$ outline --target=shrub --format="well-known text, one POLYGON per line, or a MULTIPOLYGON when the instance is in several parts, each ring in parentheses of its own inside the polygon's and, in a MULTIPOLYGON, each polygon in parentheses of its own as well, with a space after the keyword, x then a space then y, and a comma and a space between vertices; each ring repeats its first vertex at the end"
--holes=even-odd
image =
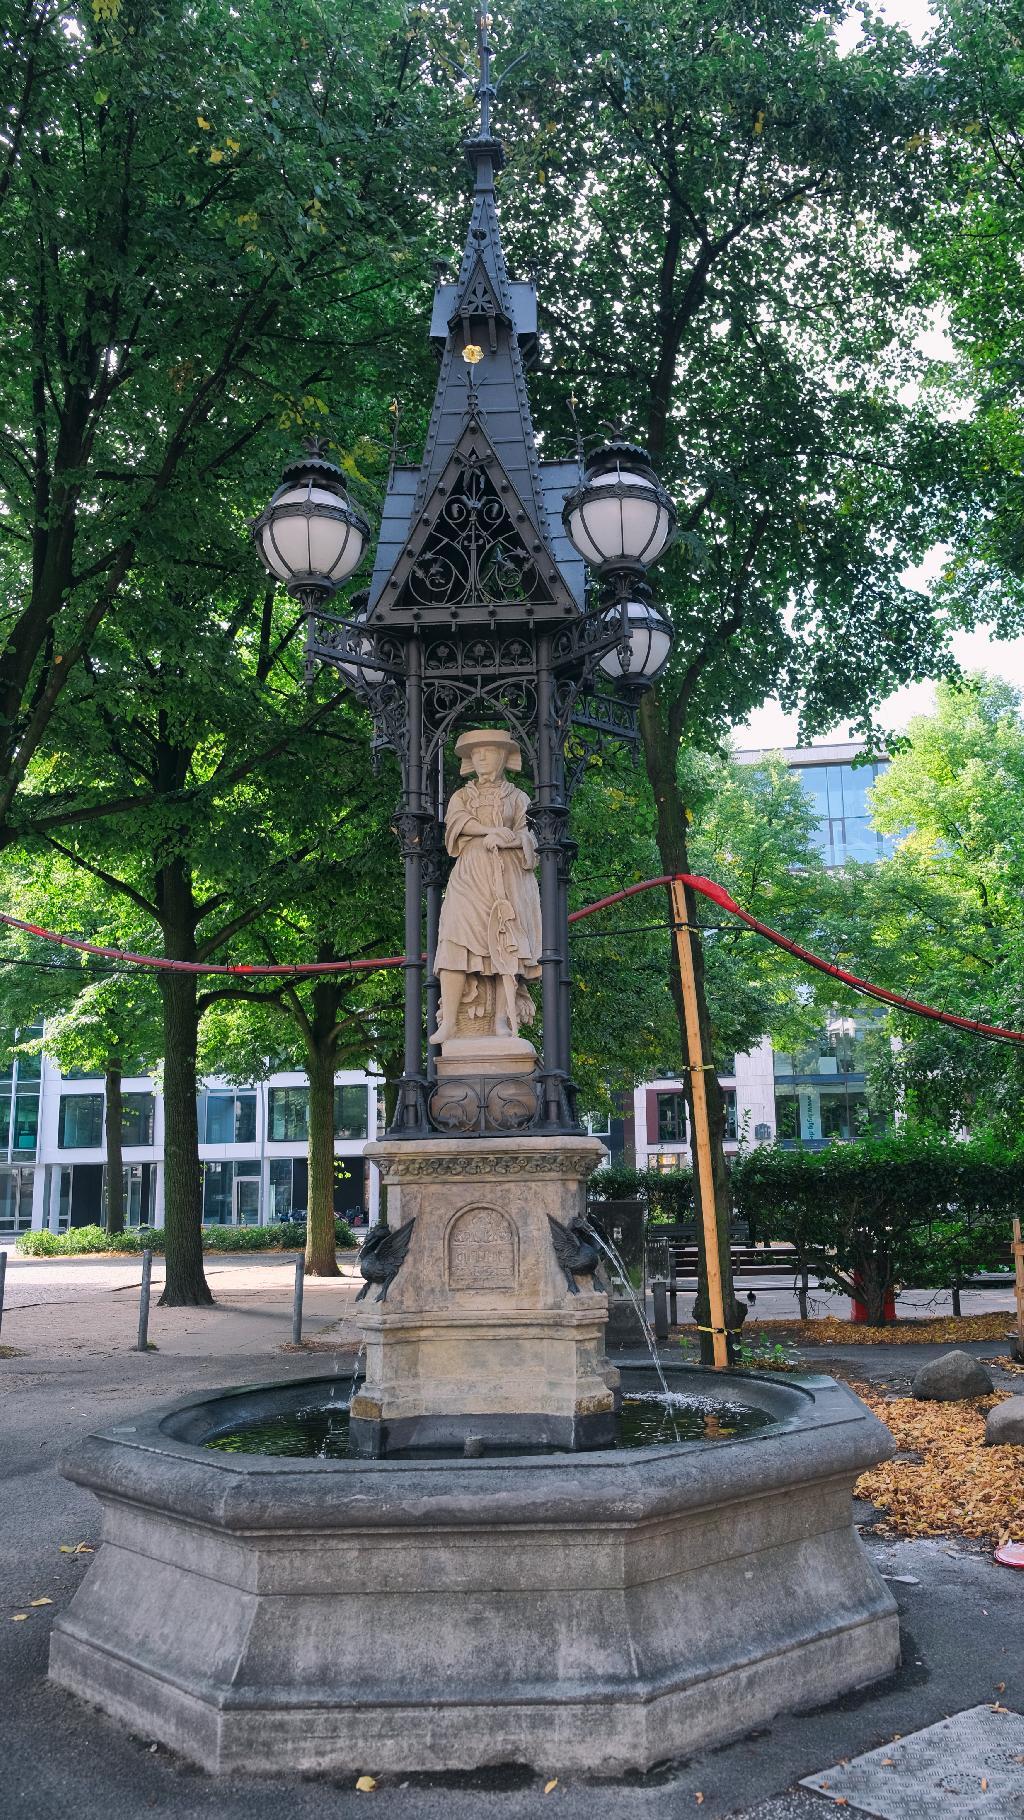
POLYGON ((597 1170, 588 1182, 589 1192, 593 1199, 608 1200, 646 1199, 648 1172, 620 1165, 610 1165, 597 1170))
POLYGON ((886 1295, 900 1286, 947 1288, 999 1261, 1024 1189, 1024 1152, 1005 1149, 988 1136, 968 1141, 905 1130, 882 1137, 832 1144, 820 1151, 784 1151, 772 1146, 759 1147, 736 1161, 731 1174, 736 1209, 766 1237, 789 1241, 795 1248, 799 1264, 842 1293, 860 1298, 866 1305, 869 1324, 883 1325, 886 1295))
MULTIPOLYGON (((17 1249, 22 1255, 42 1257, 83 1255, 94 1253, 137 1254, 148 1248, 160 1254, 164 1248, 163 1229, 131 1228, 115 1235, 98 1226, 86 1226, 55 1234, 47 1230, 22 1233, 17 1240, 17 1249)), ((203 1230, 203 1250, 221 1252, 240 1252, 303 1249, 307 1231, 303 1222, 281 1222, 270 1226, 208 1227, 203 1230)), ((336 1243, 340 1249, 351 1249, 357 1241, 346 1220, 336 1222, 336 1243)))
POLYGON ((673 1224, 691 1221, 695 1218, 692 1172, 684 1169, 665 1174, 655 1171, 639 1171, 618 1164, 596 1171, 589 1184, 590 1196, 596 1200, 639 1199, 644 1203, 648 1222, 652 1224, 673 1224))
POLYGON ((692 1170, 680 1170, 665 1174, 649 1171, 647 1194, 650 1223, 655 1224, 683 1224, 695 1220, 695 1209, 692 1170))

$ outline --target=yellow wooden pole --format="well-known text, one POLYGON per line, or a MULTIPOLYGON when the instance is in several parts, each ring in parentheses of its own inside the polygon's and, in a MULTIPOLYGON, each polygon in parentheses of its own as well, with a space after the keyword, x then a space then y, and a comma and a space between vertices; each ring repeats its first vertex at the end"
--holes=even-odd
POLYGON ((1017 1356, 1024 1361, 1024 1245, 1022 1241, 1021 1220, 1016 1216, 1013 1221, 1013 1245, 1017 1331, 1017 1356))
POLYGON ((671 885, 674 929, 684 1008, 688 1059, 691 1077, 693 1118, 693 1150, 702 1214, 706 1271, 715 1369, 722 1369, 728 1366, 728 1352, 705 1076, 700 1032, 693 959, 684 888, 680 879, 673 879, 671 885))

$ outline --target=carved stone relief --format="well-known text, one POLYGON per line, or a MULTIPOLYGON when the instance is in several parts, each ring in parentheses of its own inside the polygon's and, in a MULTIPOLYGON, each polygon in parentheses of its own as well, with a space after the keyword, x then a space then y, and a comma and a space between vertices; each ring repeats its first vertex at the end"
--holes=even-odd
POLYGON ((515 1290, 518 1281, 517 1233, 508 1219, 496 1209, 484 1207, 466 1209, 456 1217, 448 1231, 446 1253, 448 1286, 453 1289, 515 1290))

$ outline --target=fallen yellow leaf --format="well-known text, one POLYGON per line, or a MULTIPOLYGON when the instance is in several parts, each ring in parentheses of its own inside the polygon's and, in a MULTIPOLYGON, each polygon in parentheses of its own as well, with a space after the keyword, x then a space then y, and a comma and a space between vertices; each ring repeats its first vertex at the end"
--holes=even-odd
POLYGON ((40 1597, 30 1601, 31 1606, 36 1607, 46 1606, 54 1603, 49 1597, 40 1597))
POLYGON ((982 1792, 986 1792, 988 1788, 988 1779, 983 1777, 981 1780, 980 1785, 982 1792))
POLYGON ((695 1795, 695 1801, 698 1806, 704 1803, 704 1794, 698 1791, 695 1795))
POLYGON ((372 1776, 364 1775, 358 1778, 356 1782, 355 1787, 358 1792, 373 1792, 377 1786, 376 1780, 372 1776))
POLYGON ((26 1621, 28 1614, 26 1613, 17 1613, 12 1616, 11 1622, 19 1622, 26 1621))
POLYGON ((552 1778, 546 1783, 543 1791, 545 1795, 550 1794, 558 1785, 558 1778, 552 1778))

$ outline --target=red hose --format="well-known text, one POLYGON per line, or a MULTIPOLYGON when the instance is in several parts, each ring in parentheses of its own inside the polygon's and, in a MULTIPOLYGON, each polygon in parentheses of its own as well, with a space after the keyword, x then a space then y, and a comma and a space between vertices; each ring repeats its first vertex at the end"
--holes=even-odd
MULTIPOLYGON (((682 874, 662 876, 639 882, 570 914, 570 924, 641 892, 660 886, 670 886, 675 878, 737 918, 767 940, 817 970, 866 995, 910 1013, 986 1037, 1024 1044, 1024 1033, 946 1012, 868 982, 807 950, 761 922, 742 909, 722 886, 702 876, 682 874)), ((72 949, 107 959, 164 970, 235 976, 288 976, 325 974, 405 966, 405 956, 299 964, 222 964, 174 960, 101 946, 44 929, 0 912, 0 923, 72 949)))

